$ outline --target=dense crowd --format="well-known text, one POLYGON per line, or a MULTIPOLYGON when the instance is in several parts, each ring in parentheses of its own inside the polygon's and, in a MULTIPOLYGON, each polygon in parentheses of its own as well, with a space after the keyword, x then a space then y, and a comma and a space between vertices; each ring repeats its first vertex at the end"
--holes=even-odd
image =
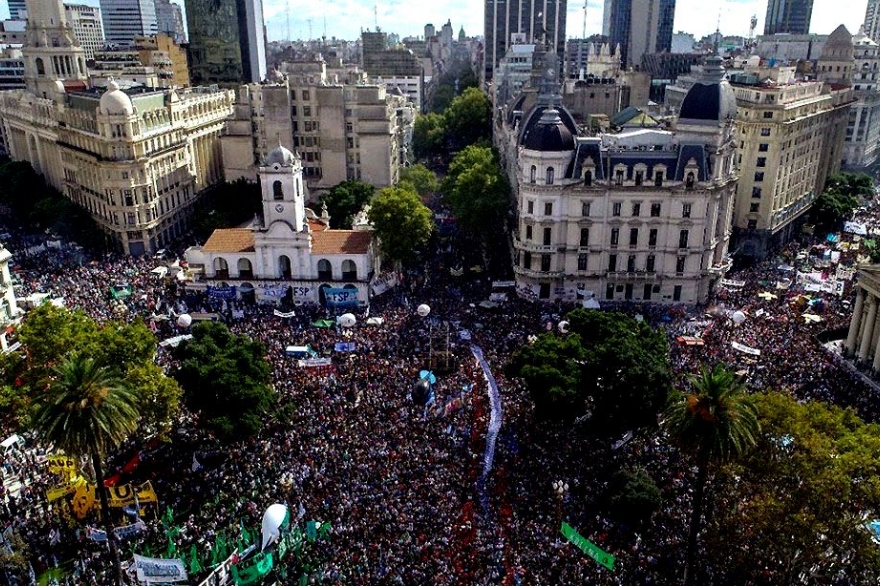
MULTIPOLYGON (((218 535, 235 542, 244 526, 256 529, 268 504, 287 502, 300 524, 312 519, 330 523, 331 535, 311 545, 304 560, 281 565, 277 577, 285 584, 299 578, 284 572, 304 573, 313 584, 559 584, 663 584, 682 571, 691 475, 686 462, 658 438, 638 438, 619 448, 589 441, 580 424, 537 423, 525 388, 501 374, 511 353, 564 313, 564 306, 545 307, 512 298, 493 310, 478 306, 491 292, 485 277, 451 278, 449 254, 438 256, 423 272, 407 274, 398 288, 372 301, 368 314, 384 318, 382 325, 366 325, 363 311, 353 329, 311 327, 314 319, 332 316, 319 307, 298 307, 294 318, 277 317, 270 306, 210 299, 153 273, 157 260, 114 255, 93 259, 76 250, 63 249, 16 257, 20 297, 44 291, 99 320, 147 318, 160 312, 173 318, 151 322, 159 340, 183 333, 172 316, 183 311, 219 312, 233 331, 265 344, 283 417, 267 415, 265 429, 255 438, 224 447, 198 426, 197 416, 185 413, 170 442, 150 449, 137 445, 123 446, 120 462, 141 450, 140 465, 125 478, 135 483, 151 479, 161 503, 146 516, 148 532, 123 545, 123 555, 164 552, 166 540, 159 518, 169 506, 181 531, 175 539, 178 553, 196 547, 206 559, 218 535), (634 465, 646 470, 664 491, 664 508, 638 533, 601 515, 598 500, 613 471, 634 465), (455 369, 438 377, 435 409, 413 404, 408 395, 426 361, 431 333, 448 328, 455 369), (503 423, 493 470, 485 484, 481 477, 489 410, 486 382, 471 355, 470 343, 483 349, 503 395, 503 423), (563 519, 618 558, 613 574, 564 541, 558 530, 563 519), (333 354, 333 369, 302 368, 284 350, 289 344, 310 345, 320 354, 333 354), (133 294, 121 303, 110 298, 110 286, 129 283, 133 294), (337 341, 355 342, 354 353, 334 353, 337 341), (433 308, 428 319, 415 314, 418 302, 433 308), (559 478, 569 485, 560 495, 551 486, 559 478)), ((772 386, 802 399, 820 399, 855 407, 866 419, 878 418, 868 387, 815 337, 821 331, 848 325, 849 285, 843 295, 819 291, 802 300, 805 285, 795 275, 823 270, 823 251, 790 247, 771 261, 729 276, 709 307, 697 309, 622 306, 668 331, 677 381, 704 363, 734 364, 754 391, 772 386), (681 345, 679 335, 701 338, 703 345, 681 345), (760 350, 760 356, 741 352, 731 342, 760 350), (823 319, 818 323, 802 318, 807 308, 823 319), (739 310, 746 319, 730 319, 739 310)), ((34 567, 38 572, 72 559, 75 571, 67 584, 105 584, 110 571, 105 548, 88 540, 82 524, 69 524, 43 496, 53 482, 35 446, 8 456, 3 475, 22 479, 19 495, 3 494, 0 518, 3 527, 13 526, 31 547, 34 567)), ((175 361, 167 348, 160 348, 156 361, 172 370, 175 361)))

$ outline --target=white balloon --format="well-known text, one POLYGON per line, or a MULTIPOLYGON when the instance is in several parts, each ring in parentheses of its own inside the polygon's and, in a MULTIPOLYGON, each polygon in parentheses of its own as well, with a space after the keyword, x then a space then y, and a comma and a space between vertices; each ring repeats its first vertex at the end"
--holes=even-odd
POLYGON ((283 504, 276 503, 269 506, 263 515, 261 527, 262 529, 262 541, 261 550, 263 550, 270 544, 277 540, 280 535, 280 530, 285 521, 288 517, 288 507, 283 504))
POLYGON ((182 328, 187 328, 191 326, 192 322, 192 317, 188 314, 181 314, 177 320, 177 325, 182 328))
POLYGON ((733 313, 731 318, 733 322, 737 325, 742 324, 746 320, 746 316, 743 312, 738 310, 733 313))
POLYGON ((570 323, 567 321, 560 321, 558 325, 558 329, 560 333, 565 334, 569 332, 570 323))
POLYGON ((431 310, 430 306, 426 304, 422 304, 417 307, 417 314, 422 317, 425 317, 429 315, 431 310))
POLYGON ((354 314, 350 313, 340 315, 337 319, 337 323, 343 327, 353 327, 356 322, 356 318, 354 314))

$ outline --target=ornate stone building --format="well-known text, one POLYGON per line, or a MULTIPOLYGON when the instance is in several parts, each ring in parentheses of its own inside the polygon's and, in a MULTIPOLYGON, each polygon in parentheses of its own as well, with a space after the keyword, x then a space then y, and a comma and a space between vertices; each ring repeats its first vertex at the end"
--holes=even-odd
POLYGON ((516 286, 522 296, 546 301, 588 299, 645 301, 663 303, 703 303, 730 266, 727 249, 736 183, 734 127, 735 99, 719 62, 714 62, 686 96, 675 130, 639 129, 612 134, 584 135, 560 102, 552 68, 547 68, 537 104, 524 112, 515 106, 501 113, 495 135, 515 191, 517 226, 514 236, 516 286))
POLYGON ((184 91, 144 89, 123 90, 114 82, 104 91, 87 87, 84 54, 65 21, 61 0, 34 0, 29 3, 28 39, 23 49, 26 89, 0 92, 0 143, 12 159, 29 161, 48 183, 85 208, 118 246, 132 255, 157 250, 185 231, 193 208, 201 192, 223 178, 219 137, 232 110, 234 93, 213 88, 195 88, 184 91))
POLYGON ((259 169, 263 206, 262 215, 250 227, 216 230, 203 246, 189 248, 185 255, 189 264, 200 276, 196 286, 235 288, 237 295, 253 295, 256 301, 277 301, 287 296, 294 303, 320 303, 324 305, 365 305, 369 298, 369 286, 378 268, 371 231, 362 214, 353 230, 329 230, 329 218, 325 212, 320 218, 304 206, 306 194, 301 158, 282 146, 278 146, 266 156, 259 169))
POLYGON ((878 312, 878 304, 880 304, 880 265, 862 267, 859 271, 859 278, 855 285, 857 289, 856 299, 852 317, 845 344, 846 355, 854 358, 865 365, 870 361, 874 372, 880 371, 880 328, 877 324, 878 312))

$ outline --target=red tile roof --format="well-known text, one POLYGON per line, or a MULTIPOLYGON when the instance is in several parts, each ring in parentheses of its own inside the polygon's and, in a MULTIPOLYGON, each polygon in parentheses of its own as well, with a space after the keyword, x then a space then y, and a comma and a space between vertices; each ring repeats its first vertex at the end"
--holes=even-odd
POLYGON ((206 242, 203 247, 204 252, 224 253, 235 252, 254 252, 254 238, 253 231, 248 228, 232 228, 230 229, 218 229, 214 231, 206 242))
POLYGON ((368 251, 372 238, 372 233, 368 231, 342 230, 324 230, 326 231, 312 233, 312 254, 364 254, 368 251))

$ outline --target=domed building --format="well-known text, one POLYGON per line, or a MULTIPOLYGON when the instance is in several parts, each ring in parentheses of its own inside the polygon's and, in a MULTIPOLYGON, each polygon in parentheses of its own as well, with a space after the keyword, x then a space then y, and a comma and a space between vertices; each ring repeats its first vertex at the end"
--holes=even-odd
POLYGON ((267 154, 258 169, 262 193, 262 214, 249 227, 215 230, 203 246, 192 247, 184 253, 188 263, 200 277, 190 288, 205 287, 210 297, 251 298, 258 302, 277 302, 285 299, 295 304, 315 303, 334 308, 365 306, 370 296, 370 287, 378 269, 371 229, 363 213, 359 215, 352 230, 330 229, 326 210, 319 216, 305 206, 306 193, 301 157, 280 145, 267 154))
POLYGON ((686 106, 675 129, 634 128, 608 134, 591 134, 578 126, 570 113, 560 104, 554 67, 546 67, 537 104, 522 112, 522 100, 515 100, 499 119, 498 140, 515 193, 517 225, 513 240, 515 252, 514 269, 518 295, 529 300, 577 302, 594 307, 596 303, 624 301, 691 304, 704 302, 730 266, 727 250, 736 180, 734 126, 737 101, 718 64, 685 97, 686 106))

